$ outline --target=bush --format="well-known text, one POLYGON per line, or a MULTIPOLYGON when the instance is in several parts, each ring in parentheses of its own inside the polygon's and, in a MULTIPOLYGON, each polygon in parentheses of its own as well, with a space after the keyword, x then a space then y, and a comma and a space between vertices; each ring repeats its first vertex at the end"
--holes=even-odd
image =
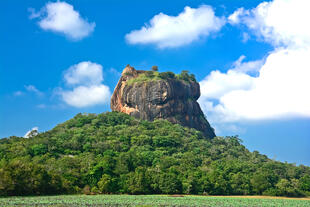
POLYGON ((189 74, 189 71, 185 70, 184 70, 176 77, 181 80, 188 81, 186 82, 192 81, 196 82, 196 80, 194 74, 189 74))
POLYGON ((159 77, 163 79, 174 79, 175 78, 175 74, 172 72, 161 72, 163 73, 159 73, 159 77))
POLYGON ((154 72, 158 71, 158 66, 152 66, 152 71, 156 71, 154 72))
POLYGON ((83 191, 82 189, 83 194, 88 195, 92 194, 91 193, 91 189, 89 185, 85 185, 87 186, 84 186, 83 191))
POLYGON ((154 77, 154 75, 153 71, 146 71, 145 74, 145 76, 150 78, 154 77))

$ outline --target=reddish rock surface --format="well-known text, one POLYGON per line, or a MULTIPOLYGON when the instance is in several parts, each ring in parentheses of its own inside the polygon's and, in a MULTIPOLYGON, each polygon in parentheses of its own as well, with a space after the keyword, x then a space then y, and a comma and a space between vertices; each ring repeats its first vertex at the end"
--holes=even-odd
POLYGON ((200 87, 198 83, 194 81, 185 81, 173 78, 140 82, 136 82, 128 84, 129 79, 137 78, 141 73, 145 73, 147 71, 136 70, 132 67, 128 65, 123 71, 120 79, 115 89, 111 99, 111 108, 113 111, 117 111, 125 113, 140 119, 151 121, 162 118, 174 123, 175 123, 202 131, 206 138, 211 138, 215 137, 214 131, 206 119, 197 101, 200 96, 200 87))

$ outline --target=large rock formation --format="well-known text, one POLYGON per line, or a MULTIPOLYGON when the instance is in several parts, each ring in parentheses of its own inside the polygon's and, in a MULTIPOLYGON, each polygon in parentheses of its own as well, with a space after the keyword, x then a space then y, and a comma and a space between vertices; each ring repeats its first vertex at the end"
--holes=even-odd
POLYGON ((136 70, 132 67, 128 65, 124 70, 111 98, 111 107, 112 111, 119 111, 133 116, 137 118, 152 121, 159 118, 166 119, 173 123, 177 123, 182 125, 202 131, 207 138, 211 138, 215 137, 214 131, 206 119, 197 101, 200 96, 200 85, 195 81, 185 81, 174 78, 158 79, 143 81, 134 81, 131 79, 135 79, 140 75, 147 72, 146 71, 136 70))

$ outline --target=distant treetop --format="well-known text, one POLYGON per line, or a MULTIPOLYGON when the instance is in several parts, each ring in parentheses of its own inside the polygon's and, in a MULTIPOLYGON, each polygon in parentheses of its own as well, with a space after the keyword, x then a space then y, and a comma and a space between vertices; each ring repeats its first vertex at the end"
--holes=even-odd
POLYGON ((152 71, 158 71, 158 66, 152 66, 152 71))

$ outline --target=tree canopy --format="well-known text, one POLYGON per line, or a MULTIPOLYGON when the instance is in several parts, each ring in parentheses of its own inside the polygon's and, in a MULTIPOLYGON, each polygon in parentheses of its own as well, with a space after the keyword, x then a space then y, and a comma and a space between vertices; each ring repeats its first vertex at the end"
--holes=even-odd
POLYGON ((179 74, 174 74, 174 73, 169 71, 167 72, 158 72, 158 68, 153 68, 154 67, 153 65, 152 70, 150 71, 145 71, 145 72, 140 74, 136 77, 129 80, 128 80, 127 84, 130 85, 131 85, 134 83, 138 83, 145 82, 162 80, 173 79, 181 81, 190 82, 197 82, 194 74, 190 74, 189 71, 184 70, 179 74))
POLYGON ((53 129, 30 138, 14 137, 0 139, 0 195, 35 195, 85 193, 118 193, 141 194, 177 194, 242 195, 264 195, 297 196, 310 195, 310 168, 302 165, 297 166, 272 160, 256 151, 251 152, 242 145, 238 136, 224 137, 216 137, 212 139, 205 139, 201 132, 162 120, 151 122, 135 119, 128 115, 117 112, 108 112, 100 114, 78 114, 73 118, 57 126, 53 129))

